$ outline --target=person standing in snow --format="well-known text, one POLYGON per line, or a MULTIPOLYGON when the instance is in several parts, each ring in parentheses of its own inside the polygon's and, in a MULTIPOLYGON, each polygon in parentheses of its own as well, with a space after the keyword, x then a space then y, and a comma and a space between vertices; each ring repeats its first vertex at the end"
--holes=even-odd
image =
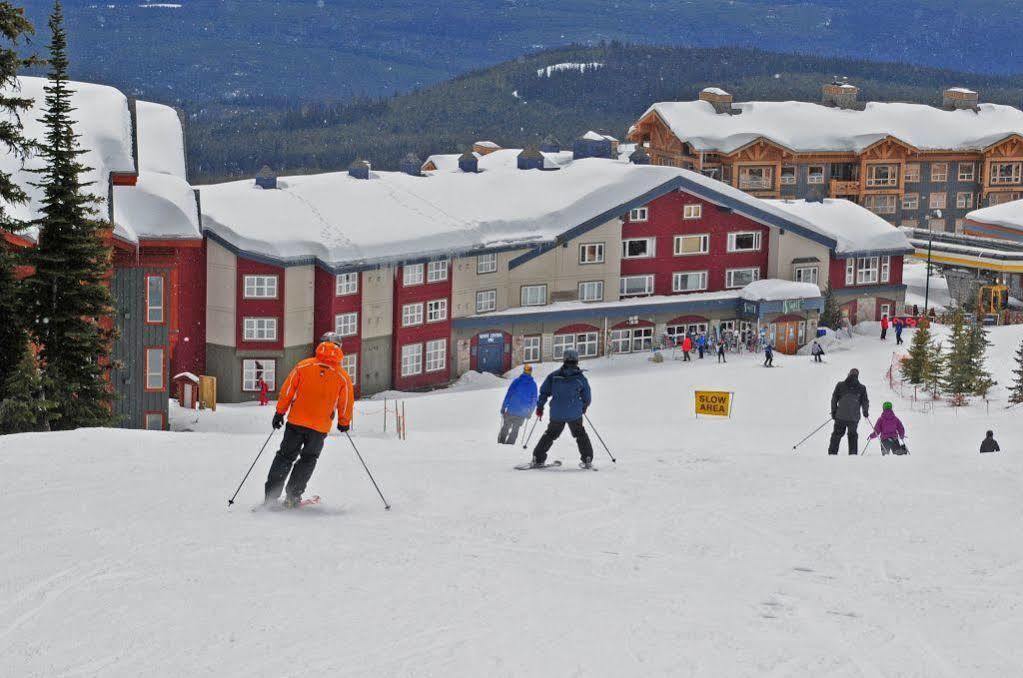
POLYGON ((567 425, 577 444, 582 464, 588 468, 592 462, 593 454, 592 445, 583 424, 583 418, 592 400, 590 386, 578 364, 578 352, 574 349, 567 349, 564 353, 562 367, 547 376, 540 389, 536 412, 537 418, 542 420, 546 402, 551 400, 550 421, 547 428, 533 451, 533 466, 540 466, 546 462, 548 452, 556 439, 561 435, 567 425))
POLYGON ((266 381, 261 377, 257 383, 259 390, 259 402, 260 406, 264 406, 268 404, 269 400, 268 395, 269 387, 266 381))
POLYGON ((869 401, 866 388, 859 381, 859 370, 854 368, 849 373, 846 379, 838 383, 834 389, 831 401, 831 418, 835 421, 828 451, 829 455, 837 455, 839 445, 843 437, 847 435, 849 454, 854 455, 858 454, 858 436, 857 429, 861 413, 863 417, 869 417, 869 401))
POLYGON ((273 424, 274 429, 280 428, 287 419, 283 440, 270 468, 265 486, 265 504, 276 504, 283 489, 286 493, 285 508, 299 507, 304 492, 314 470, 336 412, 337 429, 342 432, 348 432, 352 420, 354 395, 351 378, 341 365, 344 356, 338 336, 328 332, 317 347, 315 357, 300 361, 290 373, 281 388, 273 424))
POLYGON ((707 345, 707 340, 705 334, 701 333, 696 339, 696 343, 698 354, 699 359, 703 359, 707 345))
POLYGON ((907 450, 901 440, 905 438, 905 430, 903 424, 894 413, 892 402, 885 402, 882 406, 882 414, 876 421, 869 439, 880 438, 880 444, 883 456, 889 453, 901 455, 907 454, 907 450))
POLYGON ((773 347, 770 342, 766 342, 764 350, 765 356, 764 364, 765 367, 773 367, 773 347))
POLYGON ((893 321, 893 325, 896 339, 896 345, 902 345, 903 343, 902 335, 904 328, 904 323, 900 318, 896 317, 893 321))
POLYGON ((525 364, 522 372, 511 384, 507 390, 501 409, 503 421, 498 438, 498 444, 514 445, 522 425, 532 413, 537 404, 537 387, 532 375, 532 365, 525 364))
POLYGON ((982 442, 980 448, 980 453, 987 453, 1000 451, 1000 446, 994 438, 993 435, 993 431, 987 430, 985 439, 982 442))
POLYGON ((717 351, 717 355, 718 363, 727 363, 725 351, 726 345, 724 341, 718 342, 717 351))
POLYGON ((881 319, 881 332, 880 339, 885 342, 887 333, 889 326, 889 320, 887 314, 884 314, 881 319))
POLYGON ((823 348, 820 345, 818 340, 814 340, 811 349, 811 354, 814 358, 814 362, 821 363, 824 352, 823 348))
POLYGON ((683 361, 690 361, 690 352, 692 351, 693 345, 692 339, 690 335, 686 334, 682 342, 681 346, 683 353, 683 361))

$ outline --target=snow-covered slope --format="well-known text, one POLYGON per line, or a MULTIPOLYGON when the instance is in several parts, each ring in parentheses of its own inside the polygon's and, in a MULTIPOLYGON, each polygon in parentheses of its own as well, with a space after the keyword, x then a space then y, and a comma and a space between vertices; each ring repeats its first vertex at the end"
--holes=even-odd
MULTIPOLYGON (((894 347, 864 334, 817 366, 805 357, 776 356, 777 369, 762 369, 754 356, 654 364, 639 356, 588 362, 595 400, 588 414, 620 461, 612 466, 596 440, 600 473, 576 471, 572 441, 566 433, 551 455, 567 461, 562 471, 516 472, 510 466, 527 458, 521 448, 495 445, 502 388, 432 394, 407 400, 409 441, 382 434, 382 402, 359 402, 354 438, 394 507, 386 513, 343 437, 331 435, 309 490, 325 497, 321 507, 297 514, 252 513, 272 452, 263 455, 233 511, 225 503, 269 431, 270 408, 240 406, 177 417, 176 424, 205 432, 167 434, 112 430, 0 437, 0 502, 4 539, 0 563, 0 675, 26 678, 64 676, 445 676, 729 676, 936 676, 1005 677, 1023 672, 1023 649, 1017 641, 1023 606, 1023 531, 1018 515, 1023 419, 998 403, 961 410, 913 408, 881 384, 894 347), (831 387, 853 365, 861 369, 876 412, 890 398, 907 424, 912 456, 896 458, 826 456, 824 431, 794 453, 791 446, 827 418, 831 387), (735 390, 734 420, 694 419, 689 410, 696 387, 735 390), (986 428, 994 428, 1004 452, 980 457, 977 448, 986 428)), ((997 378, 1004 381, 1023 328, 995 329, 997 378)))

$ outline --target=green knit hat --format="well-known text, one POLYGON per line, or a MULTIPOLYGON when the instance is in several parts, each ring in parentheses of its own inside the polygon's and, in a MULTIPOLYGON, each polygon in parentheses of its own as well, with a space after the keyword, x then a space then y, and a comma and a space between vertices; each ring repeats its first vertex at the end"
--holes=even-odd
POLYGON ((882 406, 883 411, 884 410, 892 410, 894 405, 890 402, 884 402, 882 406))

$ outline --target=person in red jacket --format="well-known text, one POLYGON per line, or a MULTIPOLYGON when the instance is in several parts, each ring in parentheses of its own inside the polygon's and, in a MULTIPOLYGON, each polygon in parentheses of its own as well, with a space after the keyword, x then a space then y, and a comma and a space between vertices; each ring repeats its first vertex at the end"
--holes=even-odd
POLYGON ((260 406, 266 406, 269 402, 268 394, 269 392, 269 387, 266 381, 261 377, 260 378, 258 383, 259 389, 259 402, 260 406))
POLYGON ((886 313, 881 319, 881 333, 880 338, 882 341, 886 340, 886 337, 889 326, 889 319, 886 313))
POLYGON ((286 492, 285 507, 292 508, 300 505, 302 496, 311 477, 336 414, 337 427, 340 432, 349 431, 353 410, 353 388, 351 378, 341 365, 344 355, 340 345, 340 339, 328 334, 316 348, 315 357, 298 362, 281 387, 273 423, 275 430, 283 425, 287 413, 287 424, 282 442, 269 471, 265 487, 265 504, 276 504, 283 488, 286 492))
POLYGON ((682 343, 683 361, 690 361, 690 355, 689 355, 693 348, 693 342, 691 337, 687 334, 684 339, 682 343))

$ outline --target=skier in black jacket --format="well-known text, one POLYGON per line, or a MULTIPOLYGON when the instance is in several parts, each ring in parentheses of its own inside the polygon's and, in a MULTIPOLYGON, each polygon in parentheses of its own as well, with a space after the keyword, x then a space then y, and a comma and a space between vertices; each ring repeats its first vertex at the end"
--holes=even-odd
POLYGON ((859 371, 854 368, 849 373, 846 379, 835 386, 831 401, 831 416, 835 423, 829 446, 829 455, 837 455, 839 446, 843 436, 847 435, 849 454, 855 456, 858 452, 858 439, 857 428, 860 418, 861 410, 863 417, 869 418, 869 401, 866 388, 858 381, 859 371))

